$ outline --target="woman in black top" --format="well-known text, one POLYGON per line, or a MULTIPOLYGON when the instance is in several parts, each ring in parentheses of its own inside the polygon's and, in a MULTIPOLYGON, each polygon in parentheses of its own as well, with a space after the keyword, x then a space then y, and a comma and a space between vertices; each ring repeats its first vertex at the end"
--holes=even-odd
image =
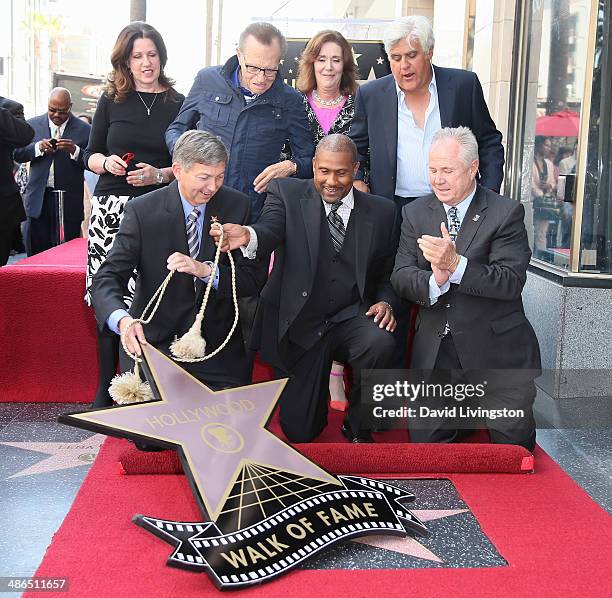
MULTIPOLYGON (((167 52, 161 34, 144 22, 133 22, 120 32, 111 55, 112 71, 109 75, 104 93, 99 99, 85 156, 85 162, 90 170, 100 175, 92 200, 92 209, 88 235, 88 254, 85 301, 91 306, 90 290, 92 279, 112 246, 127 202, 133 197, 142 195, 170 182, 173 178, 170 156, 165 143, 165 130, 178 114, 184 97, 173 89, 173 82, 164 74, 167 52)), ((115 333, 98 333, 98 343, 100 374, 99 385, 93 406, 100 407, 113 404, 107 391, 118 361, 119 338, 115 333)), ((130 295, 125 297, 126 309, 130 304, 135 282, 132 278, 129 285, 130 295)))

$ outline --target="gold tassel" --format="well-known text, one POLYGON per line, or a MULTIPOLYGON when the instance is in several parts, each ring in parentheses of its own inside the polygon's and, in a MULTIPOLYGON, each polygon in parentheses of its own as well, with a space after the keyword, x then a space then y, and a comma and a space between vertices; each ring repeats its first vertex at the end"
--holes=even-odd
POLYGON ((126 372, 114 377, 109 388, 109 393, 111 397, 117 404, 122 405, 150 401, 154 398, 149 384, 141 380, 139 373, 139 367, 136 360, 133 372, 126 372))
POLYGON ((176 340, 171 344, 170 349, 173 356, 180 359, 198 359, 205 356, 206 342, 201 333, 201 325, 203 317, 203 313, 199 313, 190 329, 179 339, 176 340))

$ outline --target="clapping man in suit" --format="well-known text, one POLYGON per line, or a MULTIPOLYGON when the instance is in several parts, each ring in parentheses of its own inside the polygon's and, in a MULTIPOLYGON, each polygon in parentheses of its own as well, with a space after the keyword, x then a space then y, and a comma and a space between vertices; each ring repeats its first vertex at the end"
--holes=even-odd
POLYGON ((34 131, 24 118, 23 106, 17 102, 0 96, 0 267, 7 263, 11 248, 11 244, 14 228, 26 218, 21 197, 14 175, 14 168, 13 153, 14 149, 28 144, 34 136, 34 131))
POLYGON ((327 424, 327 396, 329 375, 334 358, 352 366, 353 382, 349 398, 349 407, 342 431, 350 442, 372 442, 371 434, 360 416, 360 378, 362 369, 385 367, 395 347, 393 305, 397 302, 389 281, 397 243, 397 223, 395 206, 390 200, 353 190, 353 179, 358 167, 356 148, 351 139, 339 133, 322 138, 318 145, 313 162, 314 180, 280 179, 269 183, 267 198, 259 220, 250 227, 225 224, 226 241, 231 249, 243 247, 246 255, 264 257, 275 251, 273 271, 261 294, 251 341, 252 349, 259 349, 262 357, 290 379, 280 399, 280 424, 288 439, 293 442, 308 442, 314 439, 327 424))
MULTIPOLYGON (((540 374, 540 354, 536 336, 524 313, 521 295, 531 254, 524 222, 524 209, 521 203, 501 196, 475 182, 479 165, 477 139, 467 127, 441 129, 433 137, 429 155, 429 174, 433 193, 420 198, 404 207, 400 241, 391 282, 398 295, 421 306, 417 320, 411 367, 418 370, 486 370, 496 380, 488 380, 489 387, 481 401, 482 408, 523 410, 524 416, 485 419, 493 443, 519 444, 532 451, 535 443, 535 426, 532 410, 535 393, 534 377, 540 374)), ((453 428, 452 422, 442 417, 432 425, 423 427, 419 421, 410 421, 411 439, 416 442, 451 442, 460 438, 462 431, 453 428)))
POLYGON ((81 223, 83 219, 84 172, 83 151, 87 146, 91 126, 73 115, 71 110, 72 104, 70 92, 64 88, 54 88, 49 96, 47 113, 33 118, 28 121, 35 131, 34 140, 27 146, 15 151, 15 160, 19 162, 30 162, 29 178, 24 197, 27 220, 24 238, 28 255, 32 255, 50 248, 55 245, 57 232, 57 214, 53 190, 64 190, 64 221, 65 241, 79 237, 81 223))
MULTIPOLYGON (((355 184, 357 188, 387 197, 395 201, 399 211, 406 203, 431 192, 427 164, 429 149, 434 134, 443 127, 465 125, 473 130, 478 141, 480 162, 480 181, 483 186, 499 191, 503 176, 504 152, 501 142, 502 138, 489 114, 477 75, 469 71, 433 66, 434 35, 430 21, 425 16, 408 16, 392 21, 384 31, 384 44, 390 63, 392 74, 362 85, 357 92, 355 100, 355 114, 350 133, 357 146, 361 168, 355 184)), ((409 327, 409 306, 403 304, 398 313, 398 350, 394 356, 392 365, 397 368, 405 367, 405 341, 409 327)))
MULTIPOLYGON (((188 131, 176 142, 172 168, 177 181, 128 202, 116 239, 108 256, 94 277, 92 288, 92 302, 100 330, 107 328, 122 336, 129 352, 141 355, 141 344, 148 343, 169 355, 169 346, 176 336, 181 336, 190 328, 201 305, 206 283, 209 279, 216 249, 209 233, 212 216, 223 222, 249 223, 251 204, 247 196, 223 185, 228 156, 226 148, 218 138, 204 131, 188 131), (144 327, 140 324, 129 326, 133 319, 140 317, 146 305, 166 277, 170 269, 176 271, 151 322, 144 327), (125 310, 124 296, 134 269, 138 272, 134 297, 129 312, 125 310)), ((250 383, 250 367, 245 351, 239 326, 223 350, 217 356, 202 362, 181 364, 192 375, 215 390, 250 383)), ((214 280, 202 329, 209 352, 221 345, 229 331, 234 317, 231 276, 228 258, 224 255, 214 280)), ((256 295, 265 281, 265 268, 235 252, 237 293, 238 297, 256 295)), ((120 356, 122 372, 132 369, 133 363, 122 350, 120 356)))

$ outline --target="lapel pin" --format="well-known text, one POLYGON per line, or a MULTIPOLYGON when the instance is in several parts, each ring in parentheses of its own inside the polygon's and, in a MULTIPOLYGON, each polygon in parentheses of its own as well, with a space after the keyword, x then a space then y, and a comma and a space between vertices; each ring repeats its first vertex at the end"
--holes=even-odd
POLYGON ((477 222, 479 220, 480 216, 481 215, 477 214, 471 219, 475 222, 477 222))

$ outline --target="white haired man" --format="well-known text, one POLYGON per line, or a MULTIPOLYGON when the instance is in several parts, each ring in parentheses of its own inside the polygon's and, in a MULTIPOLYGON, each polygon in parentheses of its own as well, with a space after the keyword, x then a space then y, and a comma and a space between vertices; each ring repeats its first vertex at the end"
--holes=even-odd
MULTIPOLYGON (((479 402, 492 442, 522 445, 531 451, 535 444, 535 426, 532 409, 535 392, 534 377, 540 373, 540 352, 535 334, 524 313, 521 295, 531 254, 524 222, 524 209, 521 203, 506 198, 478 184, 475 179, 479 166, 477 139, 467 127, 441 129, 433 137, 429 155, 429 179, 434 192, 404 206, 401 236, 391 282, 398 295, 421 306, 417 319, 411 367, 417 370, 434 370, 435 380, 456 381, 458 369, 460 382, 472 382, 475 376, 488 385, 479 402), (503 415, 503 408, 514 412, 503 415)), ((455 406, 455 412, 437 411, 445 417, 410 420, 410 434, 413 442, 453 442, 474 422, 467 419, 460 422, 455 416, 460 403, 447 400, 428 399, 422 406, 442 409, 455 406)), ((466 403, 461 402, 464 414, 466 403)))
MULTIPOLYGON (((396 20, 387 27, 384 34, 385 49, 389 58, 392 74, 367 83, 360 87, 355 97, 355 114, 350 133, 357 146, 361 165, 358 179, 368 172, 369 192, 395 200, 399 208, 416 198, 431 192, 427 168, 427 158, 434 133, 443 127, 468 126, 477 138, 480 163, 479 182, 485 187, 499 191, 503 177, 504 153, 501 143, 502 136, 491 119, 477 75, 469 71, 433 66, 434 34, 429 20, 422 16, 408 16, 396 20)), ((368 191, 365 181, 355 185, 363 191, 368 191)))

